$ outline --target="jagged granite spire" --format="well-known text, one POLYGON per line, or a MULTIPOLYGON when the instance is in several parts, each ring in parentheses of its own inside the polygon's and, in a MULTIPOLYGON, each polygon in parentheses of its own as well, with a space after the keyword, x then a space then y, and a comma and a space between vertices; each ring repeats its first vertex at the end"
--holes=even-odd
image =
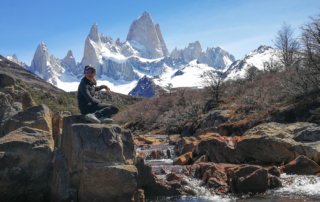
POLYGON ((158 29, 156 28, 150 15, 148 12, 144 12, 142 16, 135 20, 133 22, 130 27, 129 32, 127 36, 127 40, 140 54, 143 57, 152 59, 153 58, 158 58, 166 56, 167 54, 166 46, 161 34, 159 26, 158 25, 158 29))
POLYGON ((43 42, 41 42, 38 46, 35 52, 33 59, 31 63, 30 69, 32 72, 36 72, 40 74, 41 74, 45 73, 47 65, 50 63, 50 55, 48 51, 48 49, 45 43, 43 42))
POLYGON ((63 71, 63 67, 61 65, 61 61, 50 54, 46 45, 43 41, 38 46, 35 53, 29 70, 35 73, 42 78, 55 85, 57 84, 57 78, 61 75, 63 71))
POLYGON ((98 29, 98 25, 95 23, 94 23, 91 28, 88 36, 90 39, 96 42, 100 42, 101 38, 100 39, 100 34, 98 29))
MULTIPOLYGON (((84 51, 84 55, 82 60, 81 62, 82 66, 90 65, 95 67, 96 66, 99 64, 99 55, 97 52, 96 48, 92 42, 99 44, 101 43, 100 33, 98 32, 98 28, 97 24, 93 24, 87 37, 85 41, 84 51)), ((99 71, 98 74, 100 73, 99 71)))
POLYGON ((169 53, 164 40, 161 32, 160 26, 161 25, 157 24, 155 26, 159 40, 160 40, 162 50, 164 54, 164 56, 168 56, 169 54, 169 53))
POLYGON ((64 70, 68 73, 71 73, 75 75, 79 74, 79 72, 77 66, 76 61, 73 55, 73 53, 70 49, 67 53, 67 54, 61 61, 61 65, 66 69, 64 70))

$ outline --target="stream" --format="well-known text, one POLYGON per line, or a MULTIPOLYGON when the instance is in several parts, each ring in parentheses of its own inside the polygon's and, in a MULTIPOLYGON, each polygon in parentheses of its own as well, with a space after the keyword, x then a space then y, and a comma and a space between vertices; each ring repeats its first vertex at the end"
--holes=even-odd
MULTIPOLYGON (((170 197, 158 196, 150 198, 146 198, 146 202, 208 202, 212 201, 231 202, 235 201, 242 202, 302 202, 320 201, 320 177, 314 176, 293 175, 281 174, 281 179, 283 187, 277 189, 269 190, 266 193, 253 195, 218 195, 206 187, 202 186, 201 180, 185 175, 184 181, 185 183, 184 188, 191 190, 194 196, 180 196, 170 197)), ((177 157, 175 153, 173 145, 169 145, 167 140, 168 136, 164 135, 157 135, 156 138, 164 140, 162 145, 145 145, 137 148, 137 154, 143 153, 145 156, 145 164, 150 165, 157 178, 165 178, 165 174, 163 174, 163 170, 165 170, 166 174, 172 172, 182 174, 186 172, 186 166, 173 165, 173 160, 177 157), (157 153, 161 154, 157 156, 151 155, 157 152, 157 153)))

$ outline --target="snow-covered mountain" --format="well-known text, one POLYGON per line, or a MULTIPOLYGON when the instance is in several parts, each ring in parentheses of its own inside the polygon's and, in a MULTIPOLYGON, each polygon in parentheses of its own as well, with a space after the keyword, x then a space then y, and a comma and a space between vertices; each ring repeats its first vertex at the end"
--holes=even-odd
POLYGON ((205 52, 204 52, 199 41, 196 41, 192 43, 189 43, 188 47, 184 48, 185 49, 180 50, 176 48, 172 51, 171 56, 173 58, 177 59, 181 59, 186 62, 189 62, 196 59, 201 63, 206 64, 217 69, 222 69, 229 66, 231 64, 235 61, 235 60, 234 56, 229 53, 221 48, 219 47, 214 48, 216 47, 209 48, 209 46, 205 52))
POLYGON ((168 56, 168 51, 166 45, 161 33, 159 24, 154 25, 152 18, 148 12, 144 12, 142 16, 135 20, 133 22, 130 27, 129 32, 127 36, 127 40, 133 48, 137 50, 140 56, 144 58, 153 59, 168 56))
POLYGON ((204 52, 199 41, 191 42, 186 48, 180 49, 176 48, 169 54, 164 38, 161 32, 159 24, 154 23, 149 13, 145 12, 140 17, 133 21, 130 27, 126 40, 122 42, 118 39, 115 40, 99 32, 98 24, 94 24, 91 28, 84 44, 84 54, 81 62, 77 63, 70 49, 62 60, 51 55, 45 43, 40 43, 36 50, 30 67, 25 67, 58 87, 67 91, 76 91, 81 78, 84 66, 89 65, 94 66, 97 70, 98 85, 102 84, 107 85, 114 91, 125 94, 138 95, 143 94, 142 90, 157 86, 164 88, 170 84, 173 88, 178 87, 203 87, 203 81, 202 75, 207 71, 219 72, 219 74, 224 73, 225 79, 233 79, 242 78, 249 67, 254 66, 259 69, 263 69, 263 63, 273 58, 276 51, 270 47, 262 46, 245 56, 243 59, 236 61, 233 55, 219 47, 208 47, 204 52))
POLYGON ((225 80, 244 78, 248 69, 252 67, 255 67, 260 70, 264 70, 266 67, 267 63, 274 63, 279 62, 279 50, 276 49, 269 46, 260 46, 255 50, 246 55, 243 59, 238 60, 231 64, 228 68, 224 73, 225 77, 225 80))
POLYGON ((57 85, 57 81, 64 71, 64 69, 61 65, 61 61, 50 54, 46 45, 43 41, 38 46, 34 55, 31 65, 28 69, 54 85, 57 85))
POLYGON ((156 95, 156 89, 157 87, 152 78, 146 77, 148 76, 142 76, 144 77, 140 78, 137 84, 129 93, 129 95, 137 97, 152 97, 156 95))

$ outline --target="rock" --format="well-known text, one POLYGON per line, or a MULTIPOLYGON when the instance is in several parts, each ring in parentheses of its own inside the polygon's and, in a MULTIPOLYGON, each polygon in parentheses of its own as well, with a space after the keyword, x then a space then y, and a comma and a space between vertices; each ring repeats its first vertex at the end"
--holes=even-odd
POLYGON ((229 164, 219 163, 200 163, 192 166, 195 167, 194 176, 195 177, 202 180, 205 186, 212 188, 217 193, 258 193, 266 191, 268 189, 277 187, 281 186, 281 182, 279 178, 269 173, 267 169, 260 166, 252 165, 229 164))
POLYGON ((320 166, 315 162, 304 156, 298 156, 296 159, 290 162, 283 167, 283 171, 288 174, 292 174, 307 175, 314 175, 318 173, 320 173, 320 166))
POLYGON ((135 151, 133 139, 131 132, 123 129, 119 126, 114 124, 86 124, 82 116, 71 116, 63 118, 63 126, 61 147, 61 151, 65 159, 59 158, 55 158, 55 165, 58 164, 55 175, 55 185, 52 189, 59 200, 70 197, 71 200, 88 201, 117 201, 121 202, 130 201, 134 194, 137 188, 137 169, 133 164, 135 156, 135 151), (67 172, 67 177, 64 176, 67 172))
POLYGON ((248 130, 243 134, 255 134, 272 136, 280 138, 288 138, 292 139, 296 133, 297 134, 299 132, 311 127, 317 126, 316 124, 305 122, 298 122, 290 124, 286 124, 273 122, 268 122, 270 123, 265 123, 258 125, 253 128, 248 130))
POLYGON ((178 135, 170 135, 168 136, 168 140, 170 145, 174 145, 179 141, 181 140, 181 136, 177 134, 178 135))
POLYGON ((106 166, 103 164, 95 164, 91 163, 85 165, 83 172, 80 178, 79 201, 91 201, 100 202, 108 201, 123 202, 130 201, 134 193, 137 188, 137 168, 133 165, 122 165, 106 166))
POLYGON ((206 133, 193 137, 195 136, 189 137, 183 137, 177 142, 175 147, 176 151, 180 154, 183 154, 188 152, 192 152, 201 141, 203 141, 215 138, 215 137, 219 136, 219 134, 213 133, 206 133))
POLYGON ((63 118, 67 116, 69 116, 72 114, 69 112, 57 112, 53 114, 52 119, 52 132, 55 144, 55 147, 60 148, 61 146, 62 133, 63 125, 63 118))
POLYGON ((303 130, 297 133, 293 139, 296 141, 303 142, 309 142, 320 141, 320 126, 316 126, 318 127, 310 127, 303 130))
POLYGON ((32 202, 43 201, 50 201, 50 188, 51 162, 54 143, 51 134, 47 131, 26 127, 22 127, 16 130, 15 130, 0 138, 0 195, 1 201, 28 201, 32 202))
POLYGON ((158 138, 150 136, 143 136, 137 135, 139 136, 135 136, 134 139, 136 145, 146 145, 144 144, 152 145, 156 145, 163 144, 163 141, 162 141, 158 138))
POLYGON ((139 189, 135 192, 134 197, 134 202, 145 202, 145 198, 144 191, 145 190, 139 189))
POLYGON ((231 178, 232 189, 234 193, 262 193, 266 191, 269 187, 268 171, 259 167, 255 166, 249 166, 245 165, 238 168, 232 171, 232 180, 231 178))
POLYGON ((149 159, 147 158, 152 159, 161 159, 165 157, 166 155, 163 150, 154 150, 145 158, 149 159))
MULTIPOLYGON (((185 192, 179 188, 183 187, 181 185, 181 181, 173 180, 173 176, 170 176, 171 174, 164 171, 160 172, 163 174, 166 174, 169 180, 171 180, 172 181, 168 181, 165 179, 160 179, 154 174, 151 166, 144 163, 144 159, 142 158, 138 158, 136 163, 138 170, 139 175, 138 176, 138 186, 144 189, 146 197, 147 196, 172 196, 181 195, 185 192)), ((177 179, 179 178, 174 178, 177 179)))
POLYGON ((200 141, 194 150, 194 157, 199 157, 203 155, 206 155, 210 161, 220 163, 243 163, 266 164, 276 164, 287 163, 293 160, 299 155, 304 155, 317 163, 320 162, 320 145, 318 142, 306 143, 300 143, 293 140, 293 133, 298 132, 303 128, 311 126, 308 124, 298 124, 277 127, 273 124, 264 124, 261 126, 257 126, 241 137, 232 137, 218 136, 205 140, 200 141), (272 126, 269 129, 268 126, 272 126), (254 134, 249 134, 254 132, 254 134))
POLYGON ((195 148, 196 146, 200 141, 194 137, 184 137, 179 141, 178 142, 175 149, 177 150, 179 154, 183 154, 185 153, 192 152, 195 148))
POLYGON ((203 163, 204 162, 208 162, 208 157, 205 155, 203 155, 201 156, 195 160, 194 164, 203 163))
POLYGON ((124 164, 128 161, 133 162, 135 155, 133 140, 131 132, 123 129, 117 125, 86 124, 72 124, 72 144, 68 146, 70 146, 72 151, 70 156, 66 156, 68 162, 70 167, 75 169, 83 163, 88 162, 95 162, 97 163, 102 162, 106 165, 120 164, 124 164))
POLYGON ((192 152, 189 152, 185 153, 182 155, 176 158, 173 163, 175 165, 187 165, 191 163, 192 161, 192 152))
POLYGON ((228 181, 228 177, 224 167, 219 167, 218 165, 214 164, 211 165, 205 168, 205 171, 203 171, 202 178, 202 179, 210 188, 214 188, 216 192, 221 193, 225 193, 229 191, 228 181))
POLYGON ((15 79, 12 77, 6 74, 0 74, 0 84, 1 88, 2 88, 10 86, 14 86, 15 84, 15 79))
POLYGON ((0 106, 0 136, 4 135, 3 128, 4 123, 11 117, 15 114, 22 110, 22 108, 15 104, 11 95, 6 93, 0 92, 0 101, 1 99, 0 106))
MULTIPOLYGON (((221 163, 250 163, 267 164, 271 164, 275 163, 280 164, 283 162, 288 162, 294 159, 296 155, 294 150, 298 151, 294 143, 287 142, 282 140, 270 138, 271 137, 263 137, 245 136, 244 138, 239 140, 236 144, 235 148, 228 146, 227 142, 223 141, 219 139, 214 139, 206 141, 202 141, 196 148, 195 152, 196 156, 207 155, 210 161, 221 163)), ((300 153, 302 153, 309 148, 309 152, 308 155, 318 159, 320 154, 319 152, 307 146, 301 146, 305 149, 301 149, 300 153)))
POLYGON ((64 155, 61 151, 62 150, 57 150, 55 153, 53 161, 53 173, 51 187, 51 193, 52 201, 70 201, 75 198, 77 198, 74 190, 70 186, 71 184, 67 166, 66 161, 64 155))
POLYGON ((48 107, 47 106, 42 104, 37 106, 31 107, 23 111, 16 114, 6 121, 3 127, 3 133, 5 134, 23 126, 27 126, 33 128, 40 129, 51 133, 52 131, 52 118, 51 113, 48 107))
POLYGON ((169 181, 181 181, 183 177, 184 176, 174 173, 170 173, 166 175, 166 180, 169 181))
POLYGON ((73 124, 82 123, 89 123, 89 122, 85 120, 83 116, 79 115, 75 115, 77 116, 67 116, 62 119, 62 130, 61 145, 61 149, 63 153, 66 157, 71 157, 72 147, 71 148, 72 142, 72 126, 73 124))
POLYGON ((277 177, 280 177, 281 173, 281 170, 277 167, 275 166, 271 166, 273 167, 268 168, 268 173, 277 177))

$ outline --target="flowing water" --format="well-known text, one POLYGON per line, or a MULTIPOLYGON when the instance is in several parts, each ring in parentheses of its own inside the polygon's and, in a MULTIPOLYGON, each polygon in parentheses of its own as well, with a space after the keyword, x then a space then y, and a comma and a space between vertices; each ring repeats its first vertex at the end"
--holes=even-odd
MULTIPOLYGON (((209 202, 213 201, 222 202, 231 202, 235 201, 240 202, 307 202, 320 201, 320 177, 312 176, 307 176, 291 175, 281 174, 281 179, 283 187, 267 191, 266 193, 254 195, 218 195, 204 186, 201 186, 201 181, 197 179, 190 177, 190 175, 185 175, 185 183, 184 188, 187 190, 192 190, 195 196, 189 196, 169 197, 159 196, 145 199, 148 202, 209 202)), ((143 148, 138 148, 136 153, 144 153, 146 157, 145 160, 145 164, 151 165, 153 171, 158 178, 165 178, 165 174, 162 172, 168 173, 173 172, 183 174, 187 172, 186 166, 181 166, 173 165, 173 159, 177 157, 174 151, 174 146, 165 143, 157 146, 150 146, 143 148)), ((157 136, 158 139, 167 138, 167 136, 157 136)))

